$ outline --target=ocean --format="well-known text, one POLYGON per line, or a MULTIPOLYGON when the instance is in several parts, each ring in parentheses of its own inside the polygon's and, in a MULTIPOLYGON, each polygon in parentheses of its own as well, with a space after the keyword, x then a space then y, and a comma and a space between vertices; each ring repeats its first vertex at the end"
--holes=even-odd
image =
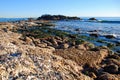
POLYGON ((0 22, 7 22, 16 21, 27 20, 27 18, 0 18, 0 22))
POLYGON ((93 43, 98 46, 112 46, 116 45, 115 46, 112 50, 116 51, 120 51, 120 17, 107 17, 101 18, 103 17, 95 18, 98 20, 103 22, 89 21, 87 20, 90 18, 84 17, 86 18, 81 18, 84 20, 80 20, 66 21, 57 21, 56 24, 55 28, 59 30, 63 30, 74 34, 84 35, 90 37, 89 33, 90 34, 93 31, 99 31, 96 33, 100 35, 100 36, 96 38, 95 36, 94 40, 90 39, 85 39, 88 41, 93 43), (111 39, 110 39, 103 37, 106 35, 112 35, 116 37, 111 39), (98 42, 98 41, 102 41, 103 42, 98 42))

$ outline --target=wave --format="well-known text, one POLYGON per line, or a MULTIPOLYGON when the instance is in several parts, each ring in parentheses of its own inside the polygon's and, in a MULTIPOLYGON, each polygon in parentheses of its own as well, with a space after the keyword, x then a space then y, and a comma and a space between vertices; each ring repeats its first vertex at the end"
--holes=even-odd
POLYGON ((106 23, 119 23, 120 25, 120 21, 106 21, 102 20, 104 21, 99 21, 97 22, 106 23))

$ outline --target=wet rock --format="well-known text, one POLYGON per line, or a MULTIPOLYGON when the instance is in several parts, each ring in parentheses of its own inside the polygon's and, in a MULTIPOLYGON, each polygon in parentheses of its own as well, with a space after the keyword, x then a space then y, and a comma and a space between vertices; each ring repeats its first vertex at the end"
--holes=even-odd
POLYGON ((116 35, 112 34, 114 35, 107 35, 103 36, 109 39, 116 38, 116 35))
POLYGON ((112 55, 110 55, 106 58, 110 58, 120 60, 120 56, 116 54, 112 55))
POLYGON ((102 30, 92 30, 87 32, 91 32, 94 33, 92 32, 96 33, 102 30))
POLYGON ((115 51, 119 53, 120 53, 120 50, 115 51))
POLYGON ((89 76, 94 79, 97 78, 96 74, 92 72, 88 74, 90 75, 89 76))
POLYGON ((115 44, 111 43, 107 43, 107 47, 112 48, 116 46, 115 44))
POLYGON ((69 37, 72 38, 76 38, 78 36, 70 34, 69 37))
POLYGON ((108 61, 114 64, 119 66, 120 68, 120 61, 119 60, 113 59, 112 58, 107 60, 110 60, 108 61))
POLYGON ((90 18, 87 20, 98 20, 95 18, 90 18))
POLYGON ((78 28, 76 29, 74 30, 76 31, 80 31, 80 29, 78 28))
POLYGON ((105 73, 103 74, 96 79, 97 80, 117 80, 119 79, 114 76, 114 75, 107 73, 105 73))
POLYGON ((89 34, 90 36, 99 37, 99 34, 97 33, 93 33, 89 34))
POLYGON ((113 64, 111 65, 106 66, 103 68, 104 70, 105 71, 112 74, 117 74, 118 72, 118 68, 120 68, 116 65, 113 64))

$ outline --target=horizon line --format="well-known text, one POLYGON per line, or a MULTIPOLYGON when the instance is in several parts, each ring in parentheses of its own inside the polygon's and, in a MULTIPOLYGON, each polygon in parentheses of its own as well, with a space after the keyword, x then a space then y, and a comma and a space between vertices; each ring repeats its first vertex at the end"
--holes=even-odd
MULTIPOLYGON (((16 16, 16 17, 3 17, 2 16, 0 18, 37 18, 39 17, 42 16, 41 14, 40 16, 29 16, 29 17, 27 17, 25 16, 25 17, 18 17, 16 16)), ((120 17, 120 16, 76 16, 76 17, 120 17)), ((74 17, 74 16, 71 16, 71 17, 74 17)), ((65 17, 66 15, 64 15, 65 17)), ((44 15, 44 14, 43 14, 44 15)), ((52 14, 51 15, 52 15, 52 14)))

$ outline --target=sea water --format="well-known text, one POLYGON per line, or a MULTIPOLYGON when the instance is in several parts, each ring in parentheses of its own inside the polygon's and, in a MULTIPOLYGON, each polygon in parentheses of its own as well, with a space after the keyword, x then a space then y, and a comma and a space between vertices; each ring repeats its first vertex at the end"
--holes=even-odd
MULTIPOLYGON (((100 43, 96 41, 98 40, 102 40, 108 43, 114 43, 112 44, 116 43, 114 44, 119 43, 120 45, 120 17, 106 17, 102 18, 102 17, 95 18, 99 21, 88 21, 89 18, 85 17, 81 19, 84 19, 82 20, 67 20, 67 21, 65 20, 61 21, 57 21, 56 24, 55 28, 61 30, 68 31, 66 32, 74 33, 76 34, 89 36, 90 32, 98 31, 97 34, 101 35, 97 38, 94 39, 97 39, 89 42, 95 43, 93 44, 100 46, 105 45, 107 44, 100 43), (107 35, 112 35, 116 37, 112 39, 105 38, 104 36, 107 35)), ((120 50, 120 46, 117 46, 113 49, 116 50, 120 50)))
POLYGON ((16 21, 27 20, 27 18, 0 18, 0 22, 10 22, 13 21, 11 22, 16 21))

